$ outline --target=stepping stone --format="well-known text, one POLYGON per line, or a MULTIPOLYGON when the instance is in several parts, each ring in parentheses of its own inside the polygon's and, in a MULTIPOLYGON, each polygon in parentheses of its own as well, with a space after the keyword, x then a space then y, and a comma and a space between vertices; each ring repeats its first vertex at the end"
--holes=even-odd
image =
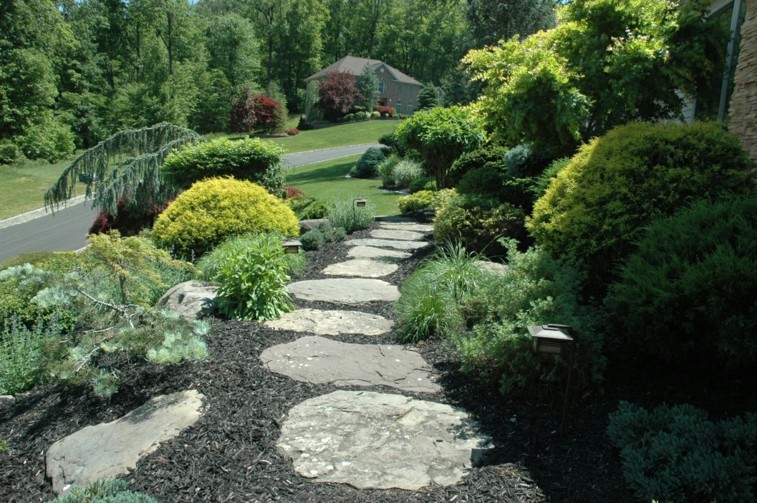
POLYGON ((463 412, 448 405, 413 399, 404 396, 371 392, 338 391, 307 400, 292 408, 282 426, 282 433, 277 443, 279 450, 292 459, 295 471, 302 476, 321 482, 345 483, 360 489, 395 489, 416 490, 429 485, 453 485, 459 482, 471 466, 471 457, 490 441, 476 432, 475 423, 463 412))
POLYGON ((199 419, 203 396, 195 390, 156 397, 121 418, 111 422, 86 427, 53 444, 46 453, 46 473, 53 481, 53 488, 56 493, 67 492, 72 485, 85 485, 96 480, 127 474, 129 469, 135 469, 138 460, 156 450, 159 444, 175 437, 183 430, 192 425, 199 419))
POLYGON ((370 237, 378 239, 400 240, 411 241, 420 241, 424 239, 425 235, 424 233, 417 232, 406 230, 380 229, 370 231, 370 237))
POLYGON ((270 371, 287 376, 295 380, 315 384, 331 383, 340 386, 369 386, 382 385, 412 392, 437 392, 442 389, 431 379, 431 368, 423 359, 419 353, 405 349, 400 346, 355 344, 340 342, 316 336, 306 336, 290 343, 274 346, 265 350, 261 354, 260 359, 270 371))
POLYGON ((356 239, 348 240, 344 243, 351 246, 367 246, 383 248, 391 248, 403 250, 414 250, 424 248, 432 245, 428 242, 422 241, 411 241, 395 240, 381 239, 367 238, 365 239, 356 239))
POLYGON ((389 332, 393 326, 394 322, 380 316, 356 311, 330 310, 300 309, 293 312, 284 314, 280 319, 268 321, 264 323, 267 327, 274 329, 313 333, 319 335, 360 334, 372 336, 379 335, 389 332))
POLYGON ((407 252, 373 247, 369 246, 355 246, 350 249, 348 253, 348 257, 353 258, 367 258, 392 260, 408 258, 412 255, 407 252))
POLYGON ((379 222, 378 226, 382 229, 400 230, 407 231, 412 231, 421 233, 425 234, 429 234, 433 233, 433 225, 428 224, 412 223, 399 223, 379 222))
POLYGON ((183 317, 190 320, 194 320, 209 312, 212 308, 218 286, 200 281, 188 281, 178 284, 169 290, 158 300, 157 305, 178 313, 183 317))
POLYGON ((381 280, 357 278, 336 278, 332 279, 310 280, 295 282, 288 285, 289 292, 299 299, 311 301, 320 301, 351 305, 359 304, 376 301, 383 301, 392 302, 399 299, 400 293, 397 287, 381 280))
POLYGON ((399 266, 395 264, 369 259, 356 259, 330 265, 323 270, 323 274, 337 276, 352 276, 368 278, 376 278, 386 276, 396 271, 399 266))

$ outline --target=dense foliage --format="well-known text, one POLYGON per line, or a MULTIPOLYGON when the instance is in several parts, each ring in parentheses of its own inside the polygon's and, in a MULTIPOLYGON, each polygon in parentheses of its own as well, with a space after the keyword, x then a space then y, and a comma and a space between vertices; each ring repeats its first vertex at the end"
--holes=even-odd
POLYGON ((750 197, 714 203, 701 201, 669 218, 653 222, 644 233, 635 251, 620 271, 618 282, 612 288, 606 302, 615 327, 623 333, 625 343, 668 361, 672 361, 691 356, 716 357, 728 367, 747 366, 757 361, 757 343, 752 335, 757 329, 757 266, 757 198, 750 197))
POLYGON ((213 178, 197 182, 188 190, 177 197, 157 219, 153 228, 152 237, 162 246, 183 257, 199 257, 229 237, 249 233, 278 232, 288 236, 296 236, 299 232, 298 221, 290 208, 281 200, 270 194, 262 187, 251 182, 222 178, 213 178))
POLYGON ((332 72, 321 81, 318 87, 318 95, 319 97, 318 106, 327 120, 331 121, 335 121, 345 115, 353 109, 362 97, 357 85, 355 76, 347 72, 332 72))
POLYGON ((651 410, 622 401, 617 411, 611 415, 607 433, 613 445, 619 449, 626 481, 639 500, 675 502, 710 501, 729 501, 754 502, 757 496, 757 473, 753 461, 757 455, 757 414, 749 413, 744 416, 714 421, 710 420, 706 412, 690 405, 662 405, 651 410))
POLYGON ((447 188, 447 174, 454 161, 464 153, 476 149, 484 143, 485 135, 483 125, 477 117, 464 108, 454 106, 446 108, 437 107, 428 111, 419 112, 400 124, 394 134, 400 144, 409 149, 417 150, 423 158, 426 169, 435 176, 438 189, 447 188))
POLYGON ((274 143, 255 138, 234 141, 223 138, 195 144, 188 145, 168 155, 162 165, 161 172, 168 182, 182 190, 189 188, 194 182, 207 178, 229 176, 241 180, 247 180, 261 185, 273 194, 281 195, 284 178, 281 170, 280 161, 283 150, 274 143))
POLYGON ((284 132, 287 115, 287 110, 281 102, 267 95, 253 92, 250 88, 246 88, 233 98, 231 108, 230 129, 233 131, 247 133, 261 130, 267 133, 280 133, 284 132))
POLYGON ((383 152, 380 148, 372 147, 366 150, 356 163, 354 176, 361 178, 372 178, 376 176, 378 166, 385 160, 385 156, 383 152))
POLYGON ((718 123, 696 123, 691 125, 635 123, 617 128, 584 146, 554 178, 543 197, 536 202, 532 217, 527 225, 537 242, 556 255, 578 261, 588 266, 594 284, 606 284, 619 266, 634 249, 633 243, 640 239, 646 226, 655 219, 671 215, 697 199, 717 200, 731 194, 748 193, 752 188, 750 169, 751 163, 736 138, 725 132, 718 123))
POLYGON ((653 0, 575 0, 560 9, 561 19, 555 28, 537 33, 523 40, 516 37, 493 46, 471 51, 464 59, 476 79, 485 83, 484 95, 477 103, 497 137, 513 144, 527 141, 548 146, 568 154, 581 140, 586 141, 630 120, 653 120, 674 117, 680 113, 682 102, 681 90, 691 96, 708 81, 718 77, 718 65, 728 36, 716 22, 704 17, 710 4, 707 0, 664 2, 653 0))

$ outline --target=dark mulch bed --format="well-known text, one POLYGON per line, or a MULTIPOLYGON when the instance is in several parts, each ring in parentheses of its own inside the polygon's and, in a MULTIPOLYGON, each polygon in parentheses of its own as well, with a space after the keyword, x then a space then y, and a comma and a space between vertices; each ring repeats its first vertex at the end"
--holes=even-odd
MULTIPOLYGON (((137 361, 124 366, 119 393, 104 404, 87 391, 44 385, 18 397, 13 404, 0 405, 0 436, 8 441, 9 451, 0 455, 0 500, 17 502, 46 501, 54 496, 45 475, 44 452, 54 442, 85 426, 118 418, 156 395, 197 388, 206 398, 207 411, 196 425, 143 460, 126 478, 133 489, 143 491, 162 501, 422 502, 452 501, 493 502, 575 501, 624 503, 634 501, 624 486, 617 455, 604 438, 608 414, 616 409, 619 397, 656 404, 672 392, 656 382, 660 376, 651 370, 647 376, 632 363, 610 370, 606 395, 586 398, 572 406, 567 431, 562 438, 557 434, 561 396, 548 403, 523 399, 508 401, 498 394, 495 387, 463 375, 444 347, 433 341, 417 346, 424 356, 441 374, 444 393, 414 397, 448 403, 464 408, 480 422, 482 431, 492 437, 495 448, 457 486, 428 488, 415 492, 396 490, 357 490, 346 485, 315 483, 297 476, 276 448, 280 425, 290 408, 304 400, 336 390, 335 386, 303 384, 265 370, 257 358, 265 348, 297 339, 301 333, 269 330, 257 323, 216 320, 209 340, 210 356, 206 361, 164 367, 137 361)), ((301 279, 317 279, 324 266, 345 259, 348 247, 340 243, 309 254, 309 268, 301 279)), ((706 394, 709 388, 725 403, 741 393, 744 410, 744 387, 736 383, 714 383, 704 376, 686 388, 706 394)), ((421 256, 417 255, 386 280, 398 285, 412 272, 421 256)), ((359 307, 362 311, 393 317, 391 303, 372 303, 359 307)), ((342 336, 338 340, 361 343, 394 342, 390 333, 383 337, 342 336)), ((316 302, 297 302, 298 307, 333 308, 316 302)), ((693 392, 670 401, 692 401, 693 392)), ((373 388, 377 391, 399 393, 393 389, 373 388)), ((350 237, 364 237, 365 231, 350 237)))

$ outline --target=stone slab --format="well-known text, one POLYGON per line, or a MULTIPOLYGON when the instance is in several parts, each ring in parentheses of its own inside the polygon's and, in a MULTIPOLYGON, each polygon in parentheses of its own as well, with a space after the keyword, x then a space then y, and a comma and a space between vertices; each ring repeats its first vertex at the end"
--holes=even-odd
POLYGON ((391 394, 351 391, 337 391, 307 400, 292 408, 282 426, 282 433, 277 443, 279 450, 293 460, 294 469, 299 474, 318 482, 346 483, 359 489, 395 489, 416 490, 429 485, 453 485, 459 482, 470 467, 473 454, 490 441, 478 433, 474 422, 463 412, 447 405, 391 394))
POLYGON ((156 397, 124 416, 114 421, 86 427, 54 443, 48 450, 46 456, 46 466, 47 476, 52 479, 53 488, 56 493, 66 492, 73 485, 85 485, 101 478, 111 478, 128 473, 128 469, 134 469, 138 460, 157 449, 160 443, 175 437, 184 429, 194 424, 201 416, 200 410, 204 396, 195 390, 156 397))
POLYGON ((284 375, 298 381, 319 384, 330 383, 339 386, 372 386, 381 385, 412 392, 436 392, 442 389, 431 379, 432 369, 417 352, 405 349, 400 346, 344 343, 316 336, 306 336, 290 343, 270 347, 261 353, 260 360, 273 372, 284 375))
POLYGON ((353 258, 369 258, 382 260, 395 261, 411 257, 410 253, 397 250, 367 246, 353 246, 348 253, 348 257, 353 258))
POLYGON ((170 289, 158 300, 157 305, 178 313, 183 317, 187 319, 193 320, 206 314, 211 310, 218 286, 200 281, 192 281, 181 282, 170 289))
POLYGON ((381 316, 355 311, 332 310, 300 309, 293 312, 284 314, 280 319, 264 322, 267 327, 275 329, 312 333, 318 335, 360 334, 371 336, 379 335, 389 332, 393 326, 394 322, 381 316))
POLYGON ((340 304, 353 305, 376 301, 383 301, 392 302, 399 299, 400 293, 397 287, 381 280, 375 279, 353 278, 335 278, 331 279, 308 280, 291 283, 288 288, 291 294, 302 300, 330 302, 340 304))
POLYGON ((417 232, 425 234, 429 234, 433 233, 433 225, 429 224, 413 223, 401 223, 379 222, 378 224, 379 228, 384 229, 398 230, 409 231, 417 232))
POLYGON ((509 269, 506 264, 484 260, 476 260, 475 263, 476 267, 483 272, 498 275, 506 275, 509 269))
POLYGON ((376 229, 369 232, 371 238, 381 239, 411 241, 422 241, 427 234, 408 230, 384 229, 376 229))
POLYGON ((377 278, 386 276, 391 274, 397 270, 399 266, 396 264, 370 259, 354 259, 343 262, 332 264, 326 267, 322 272, 327 275, 372 278, 377 278))
POLYGON ((412 241, 394 240, 384 239, 366 238, 364 239, 356 239, 348 240, 344 243, 350 246, 367 246, 383 248, 390 248, 402 250, 415 250, 427 247, 431 245, 431 243, 423 241, 412 241))

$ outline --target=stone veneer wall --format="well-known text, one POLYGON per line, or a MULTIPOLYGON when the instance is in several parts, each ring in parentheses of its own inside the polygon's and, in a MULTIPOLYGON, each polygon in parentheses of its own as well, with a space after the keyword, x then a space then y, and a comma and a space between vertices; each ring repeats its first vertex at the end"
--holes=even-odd
POLYGON ((743 146, 750 154, 753 160, 757 161, 757 0, 746 0, 746 16, 741 28, 741 36, 739 57, 734 82, 734 89, 730 104, 729 115, 729 131, 738 136, 741 140, 743 146))

